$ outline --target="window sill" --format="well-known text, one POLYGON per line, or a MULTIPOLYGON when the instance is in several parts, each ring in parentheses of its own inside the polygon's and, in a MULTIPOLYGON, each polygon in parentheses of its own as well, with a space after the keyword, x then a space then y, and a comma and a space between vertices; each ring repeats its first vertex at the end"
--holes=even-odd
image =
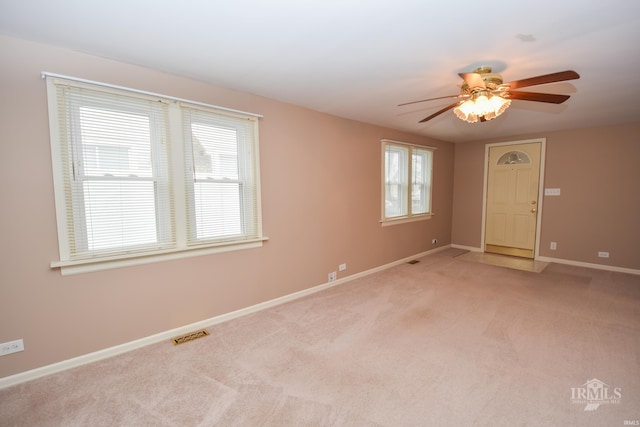
POLYGON ((413 222, 427 220, 431 219, 434 214, 430 213, 431 214, 418 215, 410 217, 402 217, 387 219, 380 220, 381 226, 385 227, 388 226, 413 222))
POLYGON ((230 244, 228 243, 204 247, 197 247, 182 249, 174 249, 165 251, 149 252, 142 254, 132 254, 124 256, 116 256, 108 258, 102 258, 86 259, 66 261, 55 261, 51 262, 51 269, 59 268, 63 276, 120 268, 125 267, 179 259, 254 248, 262 247, 264 241, 268 241, 268 237, 263 237, 252 240, 230 244))

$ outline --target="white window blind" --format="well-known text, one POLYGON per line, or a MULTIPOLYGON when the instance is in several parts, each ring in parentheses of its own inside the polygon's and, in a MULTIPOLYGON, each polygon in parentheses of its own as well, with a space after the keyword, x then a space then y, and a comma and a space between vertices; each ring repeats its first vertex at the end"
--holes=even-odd
POLYGON ((188 192, 190 227, 187 240, 191 245, 226 239, 253 239, 259 235, 256 177, 256 151, 252 142, 255 138, 255 127, 253 121, 241 117, 221 116, 201 108, 183 106, 182 110, 185 139, 188 145, 185 168, 188 192))
POLYGON ((57 125, 63 149, 65 172, 63 177, 65 201, 65 218, 68 241, 68 255, 70 259, 104 256, 120 253, 164 249, 173 245, 167 155, 167 104, 160 101, 115 94, 58 81, 55 86, 57 103, 57 125))
POLYGON ((139 257, 152 261, 154 255, 185 251, 198 255, 194 249, 213 248, 208 252, 248 247, 248 243, 266 240, 261 234, 257 117, 156 95, 53 76, 47 77, 56 205, 61 260, 51 265, 62 267, 79 263, 111 263, 115 260, 139 257))
POLYGON ((387 218, 407 215, 408 211, 407 196, 407 183, 409 166, 408 161, 409 155, 409 151, 408 147, 388 144, 385 150, 385 217, 387 218))
POLYGON ((411 175, 411 201, 411 213, 414 215, 430 213, 431 195, 431 179, 432 175, 431 170, 431 161, 432 151, 413 147, 412 152, 411 175))
POLYGON ((382 139, 383 165, 382 175, 383 179, 383 193, 382 222, 427 218, 432 215, 431 206, 433 148, 420 146, 382 139))

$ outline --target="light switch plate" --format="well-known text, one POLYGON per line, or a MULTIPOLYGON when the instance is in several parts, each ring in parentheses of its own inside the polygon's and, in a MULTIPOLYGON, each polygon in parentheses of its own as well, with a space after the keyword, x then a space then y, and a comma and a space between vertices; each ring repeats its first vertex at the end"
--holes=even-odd
POLYGON ((561 192, 560 188, 545 188, 544 192, 545 196, 560 196, 561 192))

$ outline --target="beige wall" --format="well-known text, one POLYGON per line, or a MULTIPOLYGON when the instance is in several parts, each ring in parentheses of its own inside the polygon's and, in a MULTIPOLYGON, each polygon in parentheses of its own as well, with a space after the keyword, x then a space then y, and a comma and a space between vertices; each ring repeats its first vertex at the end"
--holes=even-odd
POLYGON ((0 378, 155 334, 325 283, 329 272, 337 270, 339 262, 349 265, 340 278, 432 249, 431 238, 437 238, 440 246, 450 244, 454 150, 452 144, 335 117, 264 98, 71 51, 2 37, 0 71, 3 83, 0 110, 0 225, 4 244, 0 251, 0 342, 24 338, 25 351, 0 358, 0 378), (260 124, 263 230, 270 239, 263 248, 65 277, 48 265, 58 257, 45 85, 39 74, 42 70, 160 93, 265 115, 260 124), (380 140, 386 138, 437 146, 434 169, 434 210, 438 213, 432 220, 381 228, 380 223, 380 140))
POLYGON ((635 124, 557 132, 548 132, 496 140, 455 144, 454 203, 452 238, 454 244, 477 247, 481 245, 483 179, 485 143, 513 141, 542 137, 546 138, 546 163, 544 183, 546 188, 561 188, 561 197, 546 196, 543 201, 540 243, 540 256, 632 269, 640 269, 640 150, 639 138, 640 125, 635 124), (610 252, 610 259, 597 258, 598 251, 610 252), (557 242, 557 251, 549 250, 551 240, 557 242))

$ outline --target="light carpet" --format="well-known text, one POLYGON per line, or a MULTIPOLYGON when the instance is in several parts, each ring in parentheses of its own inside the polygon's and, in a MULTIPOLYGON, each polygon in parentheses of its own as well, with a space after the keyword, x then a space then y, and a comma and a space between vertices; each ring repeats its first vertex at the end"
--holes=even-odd
POLYGON ((518 271, 455 258, 459 251, 446 251, 421 258, 419 263, 401 265, 259 313, 208 328, 211 335, 179 346, 162 343, 54 375, 0 390, 0 426, 574 426, 623 426, 625 421, 640 420, 640 276, 552 264, 540 273, 518 271), (620 396, 619 400, 600 404, 595 411, 584 411, 588 402, 574 401, 593 379, 601 380, 610 396, 620 396))

